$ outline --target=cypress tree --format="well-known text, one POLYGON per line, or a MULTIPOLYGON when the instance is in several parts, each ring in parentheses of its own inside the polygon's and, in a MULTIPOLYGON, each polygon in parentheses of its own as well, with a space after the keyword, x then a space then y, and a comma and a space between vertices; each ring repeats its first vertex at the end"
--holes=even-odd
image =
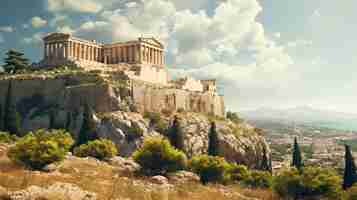
POLYGON ((28 59, 24 58, 24 54, 13 49, 11 49, 6 53, 7 57, 3 60, 5 61, 5 65, 3 65, 5 72, 10 73, 12 74, 17 72, 18 70, 22 70, 27 68, 29 66, 28 61, 29 63, 28 59))
POLYGON ((20 132, 20 120, 21 116, 17 112, 16 103, 13 99, 12 92, 12 83, 10 80, 9 83, 6 97, 5 102, 4 123, 3 121, 4 129, 4 130, 9 132, 9 133, 18 135, 20 132))
POLYGON ((216 124, 215 122, 211 122, 211 125, 208 140, 209 138, 208 150, 208 154, 212 156, 218 156, 219 154, 219 143, 218 134, 216 130, 216 124))
POLYGON ((184 148, 184 141, 182 129, 178 118, 179 117, 175 116, 171 127, 170 130, 169 136, 170 142, 176 149, 183 150, 184 148))
POLYGON ((268 172, 272 173, 272 164, 271 159, 268 158, 267 153, 266 147, 264 145, 263 150, 263 156, 261 165, 261 169, 265 171, 270 171, 268 172))
POLYGON ((83 115, 83 119, 82 124, 78 137, 76 144, 76 146, 80 146, 80 145, 88 143, 88 141, 94 140, 98 138, 97 135, 96 130, 96 126, 95 122, 93 118, 93 112, 89 104, 87 102, 84 107, 83 115))
POLYGON ((345 166, 343 182, 343 189, 345 190, 349 188, 355 183, 357 182, 356 165, 355 167, 354 159, 352 155, 350 147, 347 145, 345 145, 345 166))
POLYGON ((303 166, 301 153, 297 140, 297 139, 295 136, 294 143, 292 158, 292 166, 297 168, 297 169, 301 170, 301 169, 303 166))
POLYGON ((3 107, 0 103, 0 130, 4 130, 4 118, 3 111, 3 107))

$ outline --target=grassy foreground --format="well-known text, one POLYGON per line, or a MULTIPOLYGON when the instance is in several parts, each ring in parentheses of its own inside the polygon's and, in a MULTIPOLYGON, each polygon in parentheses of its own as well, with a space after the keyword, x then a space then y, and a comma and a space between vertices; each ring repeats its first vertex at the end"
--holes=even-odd
MULTIPOLYGON (((274 196, 270 190, 251 189, 243 188, 238 185, 231 185, 227 186, 217 185, 203 185, 199 183, 186 183, 182 184, 176 183, 170 183, 170 185, 159 185, 151 183, 147 178, 141 177, 129 177, 125 174, 123 174, 114 167, 104 162, 100 162, 93 159, 66 159, 61 166, 58 171, 50 173, 36 171, 32 171, 25 169, 21 166, 15 164, 8 159, 6 155, 6 148, 0 148, 0 186, 12 191, 24 189, 32 185, 44 187, 52 184, 56 182, 73 183, 85 190, 97 193, 97 199, 104 200, 118 199, 121 200, 171 200, 214 200, 218 199, 239 200, 255 199, 268 200, 279 200, 274 196)), ((54 200, 66 199, 57 195, 56 197, 48 197, 49 199, 54 200)))

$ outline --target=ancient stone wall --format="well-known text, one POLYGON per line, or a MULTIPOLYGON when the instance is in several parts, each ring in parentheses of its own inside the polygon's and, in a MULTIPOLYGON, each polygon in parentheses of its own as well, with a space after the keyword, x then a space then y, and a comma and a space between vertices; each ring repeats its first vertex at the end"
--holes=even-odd
POLYGON ((140 112, 151 111, 155 111, 159 112, 163 110, 169 110, 174 111, 179 109, 183 109, 187 111, 204 113, 209 114, 213 114, 219 116, 224 116, 225 111, 223 97, 217 95, 213 95, 209 93, 201 93, 184 90, 180 89, 172 88, 168 88, 156 86, 135 81, 132 81, 132 93, 134 102, 140 112))

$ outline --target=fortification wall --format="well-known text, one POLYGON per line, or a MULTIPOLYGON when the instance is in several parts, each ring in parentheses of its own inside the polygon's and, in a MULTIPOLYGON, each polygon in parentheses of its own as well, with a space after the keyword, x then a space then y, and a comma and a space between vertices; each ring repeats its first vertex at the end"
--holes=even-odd
POLYGON ((137 81, 132 81, 132 94, 133 100, 135 104, 140 112, 150 111, 154 111, 159 112, 163 110, 169 110, 174 111, 179 109, 183 109, 187 111, 204 113, 209 114, 213 114, 219 116, 224 116, 225 112, 223 97, 222 96, 214 95, 207 93, 201 93, 195 92, 179 89, 162 87, 149 84, 145 84, 137 81))

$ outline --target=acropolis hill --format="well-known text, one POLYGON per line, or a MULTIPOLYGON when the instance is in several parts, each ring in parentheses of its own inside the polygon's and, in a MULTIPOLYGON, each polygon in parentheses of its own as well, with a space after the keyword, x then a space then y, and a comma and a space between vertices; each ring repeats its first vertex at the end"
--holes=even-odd
POLYGON ((0 104, 4 105, 10 79, 21 79, 21 81, 12 81, 13 94, 18 105, 22 105, 24 109, 21 114, 25 117, 36 111, 30 109, 29 102, 47 107, 55 107, 58 113, 79 112, 84 103, 89 103, 97 113, 111 112, 119 110, 128 110, 143 113, 147 111, 156 112, 184 110, 190 112, 203 113, 218 116, 224 116, 225 112, 223 96, 218 95, 216 87, 216 80, 196 80, 190 77, 185 77, 174 80, 169 79, 164 57, 164 45, 154 38, 142 38, 132 41, 109 44, 102 44, 92 40, 84 40, 65 33, 51 33, 43 38, 44 46, 43 52, 44 57, 36 66, 39 70, 52 71, 60 70, 65 66, 70 67, 73 72, 52 74, 45 75, 40 73, 35 73, 28 75, 16 75, 12 77, 3 77, 0 81, 0 89, 1 93, 0 104))

